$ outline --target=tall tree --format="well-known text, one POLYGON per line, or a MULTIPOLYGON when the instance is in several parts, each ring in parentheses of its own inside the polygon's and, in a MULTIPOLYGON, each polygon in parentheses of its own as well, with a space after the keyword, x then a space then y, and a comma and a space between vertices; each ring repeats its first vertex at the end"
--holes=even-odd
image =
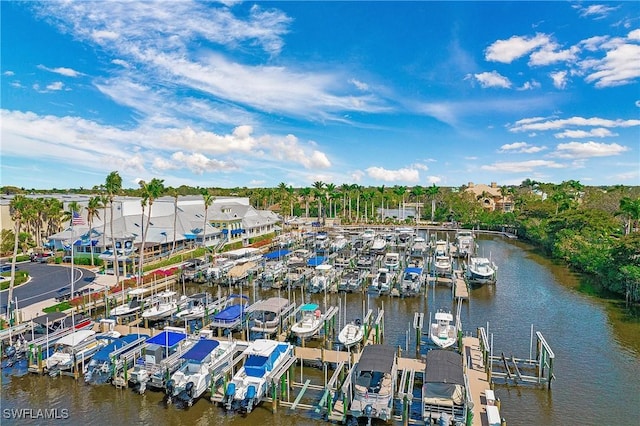
POLYGON ((145 246, 152 215, 152 208, 154 201, 161 197, 165 193, 164 180, 155 178, 153 178, 148 183, 143 180, 139 180, 139 185, 142 191, 143 215, 144 217, 144 205, 148 204, 148 218, 145 225, 142 237, 142 242, 140 251, 139 266, 139 272, 137 280, 139 284, 143 274, 145 246))
POLYGON ((433 222, 435 217, 435 210, 436 198, 439 194, 440 188, 433 183, 427 190, 426 193, 427 193, 427 197, 431 200, 431 222, 433 222))
POLYGON ((309 216, 309 198, 312 192, 311 188, 307 187, 303 188, 301 188, 299 192, 303 199, 305 203, 305 217, 308 218, 309 216))
POLYGON ((21 228, 21 224, 25 211, 29 206, 29 200, 22 195, 15 195, 10 203, 10 211, 11 217, 14 223, 14 239, 13 254, 11 264, 11 271, 7 302, 7 315, 12 325, 14 324, 13 311, 11 307, 13 302, 13 293, 15 282, 15 272, 17 256, 19 244, 19 236, 21 228))
POLYGON ((405 213, 404 209, 405 205, 405 199, 406 187, 404 186, 396 186, 393 191, 395 195, 399 197, 399 203, 400 205, 400 198, 402 204, 401 209, 399 205, 399 212, 397 213, 401 216, 400 219, 403 220, 405 219, 405 213))
POLYGON ((416 223, 418 223, 421 219, 420 204, 421 206, 421 197, 423 196, 425 192, 423 187, 419 185, 415 185, 411 190, 411 194, 414 198, 416 203, 416 223))
POLYGON ((91 261, 91 266, 94 267, 94 255, 92 238, 93 226, 93 222, 95 218, 100 219, 99 210, 102 206, 101 202, 101 198, 98 196, 94 196, 89 199, 87 207, 87 218, 89 229, 89 238, 91 261))
POLYGON ((312 186, 313 186, 314 190, 314 196, 318 202, 318 222, 322 222, 322 199, 324 195, 324 189, 325 183, 321 181, 315 181, 312 186))
POLYGON ((638 227, 638 221, 640 221, 640 197, 634 200, 629 197, 625 197, 620 200, 619 204, 620 210, 618 214, 624 215, 625 220, 624 231, 624 235, 629 235, 632 231, 638 227))
POLYGON ((381 222, 384 223, 385 215, 384 203, 385 191, 385 185, 381 185, 383 186, 377 187, 377 189, 381 196, 381 222))
POLYGON ((112 243, 112 247, 114 258, 114 269, 117 285, 120 285, 120 279, 118 255, 118 251, 116 247, 116 240, 113 227, 114 219, 114 203, 115 197, 122 191, 122 179, 117 171, 113 171, 106 177, 105 186, 105 190, 108 198, 110 210, 110 231, 112 243))
POLYGON ((204 213, 203 234, 203 247, 205 247, 206 232, 207 228, 208 218, 208 210, 215 200, 215 197, 211 194, 205 189, 202 193, 204 209, 204 213))

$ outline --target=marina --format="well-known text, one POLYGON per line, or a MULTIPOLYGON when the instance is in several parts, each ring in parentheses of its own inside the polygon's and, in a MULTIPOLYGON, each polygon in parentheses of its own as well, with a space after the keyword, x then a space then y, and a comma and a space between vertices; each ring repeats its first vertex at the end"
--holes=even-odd
MULTIPOLYGON (((325 293, 309 294, 303 286, 267 290, 247 284, 247 288, 213 285, 213 291, 229 295, 242 288, 244 294, 232 296, 244 301, 233 315, 219 316, 220 312, 211 312, 194 332, 185 324, 161 333, 156 329, 142 328, 139 321, 115 326, 123 335, 132 332, 160 336, 147 345, 144 370, 136 361, 121 369, 112 382, 120 387, 128 382, 134 391, 143 393, 148 384, 153 391, 186 405, 193 404, 188 413, 212 400, 218 408, 237 406, 248 415, 266 416, 265 408, 275 417, 295 415, 294 411, 307 411, 315 423, 327 420, 346 422, 350 418, 384 418, 402 424, 424 424, 426 418, 441 421, 442 412, 436 417, 431 399, 425 400, 423 387, 427 357, 438 350, 461 354, 459 365, 465 381, 465 396, 470 424, 482 424, 497 417, 501 423, 506 418, 502 386, 527 386, 549 389, 557 374, 556 355, 541 332, 531 332, 531 342, 537 342, 530 348, 531 356, 515 356, 500 343, 500 351, 493 349, 492 338, 485 327, 465 324, 474 305, 473 293, 466 285, 463 272, 455 269, 451 277, 426 276, 415 298, 395 298, 368 292, 340 292, 336 286, 325 293), (241 393, 228 391, 228 386, 245 362, 242 353, 253 341, 246 338, 257 332, 255 320, 263 321, 262 326, 273 342, 287 342, 293 335, 294 318, 304 312, 321 325, 293 343, 288 360, 265 376, 263 381, 249 390, 249 384, 241 393), (394 353, 396 368, 390 376, 394 391, 388 413, 380 406, 358 403, 353 376, 358 374, 357 365, 366 347, 380 345, 394 353), (170 379, 181 370, 190 371, 195 368, 185 367, 185 355, 198 339, 222 342, 231 340, 237 344, 236 354, 206 382, 206 386, 193 384, 187 393, 185 383, 176 388, 178 381, 170 379), (462 317, 462 332, 456 338, 458 350, 429 348, 429 314, 446 303, 462 317), (356 338, 347 345, 341 337, 345 323, 353 326, 356 338), (389 321, 398 325, 397 311, 414 322, 394 329, 389 333, 389 321), (227 328, 229 321, 238 321, 235 327, 227 328), (160 346, 158 351, 147 349, 154 344, 160 346), (161 346, 160 339, 174 344, 161 346), (361 318, 359 325, 354 319, 348 322, 346 318, 361 318), (305 304, 287 303, 301 299, 305 304), (154 352, 159 361, 149 359, 154 352)), ((459 422, 459 412, 454 410, 448 421, 459 422)), ((382 379, 370 389, 383 389, 382 379)), ((195 288, 201 293, 206 287, 199 283, 195 288)), ((18 334, 27 332, 28 328, 14 331, 18 334)), ((379 394, 375 401, 383 399, 379 394)))

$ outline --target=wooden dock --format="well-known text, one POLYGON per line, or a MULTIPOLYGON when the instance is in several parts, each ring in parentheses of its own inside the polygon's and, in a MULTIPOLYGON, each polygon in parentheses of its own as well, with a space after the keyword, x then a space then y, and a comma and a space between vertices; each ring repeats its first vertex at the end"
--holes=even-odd
POLYGON ((469 391, 471 395, 473 403, 473 412, 472 425, 477 426, 488 425, 489 423, 487 416, 487 407, 488 403, 486 395, 486 391, 491 389, 491 383, 487 380, 488 376, 486 370, 480 343, 480 338, 468 336, 462 338, 463 348, 463 354, 466 364, 466 374, 468 379, 469 391))
POLYGON ((463 277, 462 271, 456 270, 454 272, 454 276, 452 280, 454 284, 454 296, 456 300, 469 300, 469 292, 467 284, 463 277))

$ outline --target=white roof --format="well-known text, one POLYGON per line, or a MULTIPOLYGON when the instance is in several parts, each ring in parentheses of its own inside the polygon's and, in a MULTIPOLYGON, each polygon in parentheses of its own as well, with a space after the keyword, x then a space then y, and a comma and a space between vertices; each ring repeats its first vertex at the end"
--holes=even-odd
POLYGON ((142 288, 136 288, 129 291, 130 296, 131 295, 141 295, 145 293, 146 291, 146 289, 142 288))
POLYGON ((277 346, 279 342, 273 340, 263 339, 256 339, 244 352, 245 355, 252 355, 269 356, 277 346))
POLYGON ((328 264, 320 264, 322 265, 317 265, 315 269, 321 271, 327 271, 333 268, 333 266, 328 264))
POLYGON ((446 320, 451 321, 453 320, 453 316, 451 313, 443 312, 437 312, 435 315, 435 320, 446 320))
POLYGON ((63 337, 56 342, 57 345, 68 346, 74 346, 86 339, 96 334, 96 332, 92 330, 80 330, 63 337))

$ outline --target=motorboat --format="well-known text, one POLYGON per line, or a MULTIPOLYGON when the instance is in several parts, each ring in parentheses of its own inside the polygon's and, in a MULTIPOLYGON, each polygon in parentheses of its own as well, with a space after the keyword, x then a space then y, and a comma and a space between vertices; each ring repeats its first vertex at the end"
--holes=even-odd
POLYGON ((463 368, 463 356, 454 351, 442 350, 430 350, 426 355, 422 394, 422 418, 428 423, 436 423, 442 425, 460 425, 467 424, 468 403, 472 401, 463 368))
POLYGON ((490 259, 482 257, 470 257, 466 272, 467 278, 470 283, 485 284, 490 283, 492 284, 496 282, 497 272, 497 267, 490 259))
POLYGON ((298 337, 302 339, 310 337, 318 333, 322 327, 323 321, 323 317, 318 305, 313 303, 309 303, 301 306, 300 311, 300 318, 291 328, 291 332, 298 337))
POLYGON ((226 387, 223 403, 227 410, 238 409, 249 413, 268 393, 271 378, 290 366, 291 361, 295 359, 292 344, 264 339, 258 339, 253 341, 243 353, 245 357, 244 365, 238 370, 226 387))
POLYGON ((462 257, 466 258, 474 255, 476 246, 474 235, 472 230, 459 230, 456 232, 455 243, 457 249, 456 253, 458 257, 462 257))
POLYGON ((368 418, 369 422, 375 418, 390 422, 393 416, 393 408, 395 381, 397 374, 397 364, 396 351, 393 346, 373 344, 365 346, 357 363, 354 368, 349 385, 353 386, 353 397, 348 413, 357 418, 368 418))
POLYGON ((66 370, 74 368, 78 363, 82 363, 84 368, 84 363, 88 363, 93 355, 109 342, 110 339, 119 337, 119 333, 113 332, 98 335, 92 330, 85 329, 76 331, 60 339, 55 343, 53 354, 45 360, 45 370, 51 376, 55 376, 66 370))
POLYGON ((359 269, 369 270, 373 267, 374 259, 371 255, 367 254, 361 254, 357 259, 356 263, 356 267, 359 269))
POLYGON ((97 352, 91 359, 84 374, 84 379, 86 383, 95 384, 102 384, 106 383, 113 378, 114 371, 120 361, 120 357, 131 351, 135 350, 141 347, 149 337, 148 335, 129 334, 113 340, 97 352))
POLYGON ((357 319, 353 321, 346 324, 338 334, 338 341, 347 349, 363 341, 364 333, 364 326, 360 320, 357 319))
POLYGON ((416 236, 414 239, 413 244, 410 251, 410 255, 416 257, 423 257, 427 253, 428 249, 428 245, 424 237, 416 236))
POLYGON ((315 267, 315 274, 311 279, 308 286, 308 291, 311 293, 318 293, 323 292, 328 290, 332 283, 334 278, 334 273, 333 266, 328 264, 320 264, 315 267))
POLYGON ((451 274, 452 270, 452 264, 450 255, 449 250, 449 242, 442 240, 438 240, 436 243, 434 253, 434 261, 433 266, 435 275, 443 276, 447 276, 451 274))
POLYGON ((246 311, 247 315, 250 315, 251 323, 250 331, 256 333, 260 333, 266 336, 273 334, 282 328, 285 315, 289 314, 295 307, 295 303, 290 302, 287 298, 279 297, 272 297, 265 300, 258 301, 250 306, 246 311))
POLYGON ((286 264, 282 261, 273 261, 271 262, 267 262, 262 273, 260 277, 260 284, 263 289, 269 289, 276 286, 276 282, 280 280, 284 275, 286 271, 286 264))
POLYGON ((136 359, 133 370, 129 374, 129 383, 142 395, 148 386, 155 388, 163 388, 167 378, 166 373, 172 374, 180 365, 179 361, 180 357, 188 348, 192 343, 188 338, 187 334, 183 332, 165 329, 158 334, 148 339, 143 346, 143 356, 136 359))
POLYGON ((354 269, 347 269, 341 274, 338 285, 338 291, 353 292, 359 290, 362 286, 364 278, 364 274, 363 271, 354 269))
POLYGON ((376 275, 372 280, 371 289, 378 292, 380 294, 387 294, 390 292, 393 285, 393 279, 395 275, 395 272, 391 271, 387 268, 379 268, 376 275))
POLYGON ((373 241, 376 235, 375 230, 373 229, 366 229, 361 235, 360 237, 366 242, 370 242, 373 241))
POLYGON ((343 250, 348 244, 348 242, 345 236, 341 234, 340 234, 333 236, 333 240, 330 244, 330 250, 333 252, 337 252, 343 250))
POLYGON ((373 241, 372 243, 371 250, 375 253, 383 253, 387 245, 387 241, 381 236, 376 236, 373 241))
POLYGON ((188 297, 184 306, 175 315, 176 319, 180 319, 186 321, 201 319, 213 312, 220 306, 220 300, 212 299, 209 293, 198 293, 188 297))
POLYGON ((288 268, 304 267, 307 263, 308 260, 311 255, 310 251, 306 249, 296 249, 292 254, 287 260, 286 263, 288 268))
POLYGON ((151 321, 155 321, 165 319, 172 316, 178 309, 178 305, 186 302, 187 297, 184 295, 177 299, 177 292, 167 290, 156 294, 156 300, 153 305, 142 313, 142 318, 151 321))
POLYGON ((400 266, 400 253, 390 252, 385 255, 384 262, 385 267, 392 271, 393 271, 397 270, 400 266))
POLYGON ((347 268, 354 267, 356 263, 356 259, 355 256, 347 252, 346 252, 339 254, 334 260, 334 266, 337 268, 347 268))
POLYGON ((129 301, 117 306, 110 311, 110 315, 116 317, 120 317, 132 315, 136 313, 142 309, 145 304, 144 297, 145 289, 140 288, 136 288, 129 291, 128 294, 129 301))
POLYGON ((422 286, 424 282, 424 277, 422 268, 414 267, 408 267, 404 269, 399 285, 399 289, 400 295, 405 296, 414 296, 420 293, 422 286))
POLYGON ((452 346, 456 343, 457 337, 457 330, 455 325, 453 315, 449 312, 439 311, 435 313, 434 321, 430 326, 430 340, 437 346, 444 349, 452 346))
POLYGON ((225 308, 213 316, 210 326, 212 329, 216 328, 220 328, 228 330, 233 330, 238 328, 242 323, 243 317, 248 305, 249 296, 233 294, 228 297, 225 308))
POLYGON ((200 339, 185 353, 181 357, 183 363, 181 367, 171 375, 170 379, 166 384, 167 403, 171 404, 174 400, 182 402, 188 406, 192 406, 194 401, 201 396, 210 388, 212 381, 217 379, 222 370, 230 365, 236 352, 237 344, 234 340, 222 341, 206 339, 200 339))

